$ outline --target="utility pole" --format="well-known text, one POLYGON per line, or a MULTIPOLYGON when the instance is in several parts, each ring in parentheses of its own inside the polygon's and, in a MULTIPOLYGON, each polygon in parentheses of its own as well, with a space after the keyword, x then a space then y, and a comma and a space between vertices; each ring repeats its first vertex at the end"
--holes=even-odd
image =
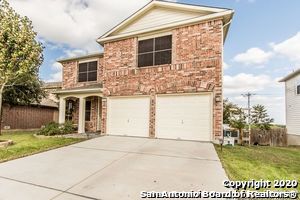
POLYGON ((247 97, 248 103, 248 109, 247 107, 248 113, 248 118, 247 122, 248 124, 249 140, 249 146, 251 146, 251 97, 255 95, 255 94, 249 92, 245 94, 242 94, 243 97, 247 97))

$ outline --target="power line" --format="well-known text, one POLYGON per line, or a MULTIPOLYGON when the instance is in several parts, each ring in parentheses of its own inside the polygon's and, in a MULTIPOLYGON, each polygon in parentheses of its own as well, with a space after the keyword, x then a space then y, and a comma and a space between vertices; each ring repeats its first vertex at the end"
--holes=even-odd
POLYGON ((248 106, 247 110, 248 110, 248 124, 249 140, 249 147, 251 144, 251 96, 252 98, 255 94, 256 96, 256 94, 248 92, 249 93, 243 94, 241 94, 242 96, 247 98, 248 106))

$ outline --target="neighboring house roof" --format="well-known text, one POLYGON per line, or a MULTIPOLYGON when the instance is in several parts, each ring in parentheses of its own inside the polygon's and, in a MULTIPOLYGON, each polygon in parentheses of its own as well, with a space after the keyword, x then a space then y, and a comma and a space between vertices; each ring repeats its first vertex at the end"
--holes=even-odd
POLYGON ((42 86, 42 87, 46 92, 47 96, 43 98, 39 104, 37 103, 33 103, 30 105, 36 106, 51 107, 58 108, 58 101, 55 96, 55 95, 51 94, 54 93, 52 92, 62 88, 62 82, 44 82, 42 86))
POLYGON ((31 104, 32 105, 37 105, 45 107, 51 107, 58 108, 58 103, 50 99, 44 98, 43 98, 41 102, 39 104, 35 103, 31 104))
POLYGON ((62 86, 62 82, 47 82, 43 83, 42 89, 43 88, 44 89, 55 89, 63 87, 62 86))
POLYGON ((152 1, 125 20, 100 37, 100 38, 96 41, 103 45, 105 42, 117 40, 141 34, 152 32, 156 32, 161 30, 172 29, 172 28, 192 24, 199 23, 200 21, 204 21, 213 19, 222 18, 224 25, 227 24, 224 28, 224 40, 225 40, 234 12, 232 9, 224 8, 211 7, 196 5, 187 4, 155 0, 152 1))
POLYGON ((71 61, 80 60, 86 59, 99 57, 103 57, 103 53, 92 53, 94 54, 83 55, 85 56, 80 56, 76 57, 68 58, 57 60, 57 62, 62 63, 71 61))
POLYGON ((291 73, 279 81, 279 82, 283 82, 287 81, 292 78, 298 75, 299 73, 300 75, 300 67, 299 69, 291 73))

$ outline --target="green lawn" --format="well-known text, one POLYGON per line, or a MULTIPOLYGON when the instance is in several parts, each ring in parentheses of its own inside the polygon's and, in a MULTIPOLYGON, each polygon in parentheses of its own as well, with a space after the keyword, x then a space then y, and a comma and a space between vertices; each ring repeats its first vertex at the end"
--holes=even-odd
MULTIPOLYGON (((224 168, 230 180, 258 180, 262 179, 271 181, 284 179, 287 180, 297 180, 300 185, 300 147, 281 147, 255 146, 251 147, 245 146, 235 146, 233 147, 229 146, 223 147, 222 153, 219 145, 215 145, 218 154, 224 168)), ((298 189, 300 188, 298 184, 298 189)))
POLYGON ((13 140, 15 144, 4 149, 0 147, 0 162, 2 162, 22 157, 26 156, 45 151, 56 148, 72 144, 82 141, 82 139, 58 138, 50 138, 40 139, 33 136, 34 132, 15 132, 13 133, 4 133, 0 136, 0 140, 9 139, 13 140))

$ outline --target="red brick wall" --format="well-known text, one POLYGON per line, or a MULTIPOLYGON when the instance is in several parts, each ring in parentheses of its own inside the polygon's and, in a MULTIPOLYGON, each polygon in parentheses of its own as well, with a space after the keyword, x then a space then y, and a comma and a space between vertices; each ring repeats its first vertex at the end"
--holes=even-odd
MULTIPOLYGON (((98 60, 98 72, 97 70, 98 75, 97 76, 98 78, 96 82, 89 82, 79 83, 78 80, 78 65, 79 61, 74 61, 64 62, 63 65, 63 80, 62 87, 63 89, 67 89, 86 86, 91 85, 97 83, 102 83, 103 71, 102 73, 103 67, 103 58, 101 57, 98 57, 94 58, 90 58, 89 60, 99 59, 98 60)), ((92 102, 92 106, 91 121, 85 123, 86 130, 88 131, 95 132, 97 128, 97 112, 98 106, 97 108, 98 103, 97 98, 91 97, 92 102)), ((74 123, 78 124, 78 118, 79 112, 78 114, 79 109, 78 98, 75 106, 75 110, 73 114, 73 119, 74 123)))
MULTIPOLYGON (((90 121, 86 121, 85 123, 85 127, 86 131, 93 132, 99 131, 97 129, 97 125, 98 115, 97 117, 98 109, 98 97, 90 97, 85 100, 90 101, 91 101, 91 116, 90 121)), ((79 101, 78 99, 75 103, 75 109, 73 113, 73 123, 78 124, 79 118, 79 101)))
POLYGON ((97 75, 98 79, 96 82, 91 82, 79 83, 78 80, 78 65, 79 61, 74 61, 64 62, 63 65, 63 80, 62 85, 63 89, 73 88, 80 87, 102 82, 101 78, 102 76, 103 62, 103 58, 97 58, 91 58, 93 59, 98 59, 98 72, 97 70, 98 76, 97 75))
MULTIPOLYGON (((151 97, 150 136, 155 136, 155 94, 176 93, 213 92, 214 96, 222 97, 222 20, 213 20, 215 21, 204 22, 200 24, 178 28, 172 31, 173 39, 172 65, 165 65, 142 68, 137 68, 136 50, 137 52, 137 38, 132 38, 114 42, 106 43, 104 46, 103 78, 104 92, 106 96, 117 96, 138 95, 143 94, 152 96, 151 97)), ((214 135, 220 137, 222 130, 222 102, 213 103, 214 135)), ((102 116, 102 132, 105 133, 106 129, 106 101, 103 99, 102 116)))

